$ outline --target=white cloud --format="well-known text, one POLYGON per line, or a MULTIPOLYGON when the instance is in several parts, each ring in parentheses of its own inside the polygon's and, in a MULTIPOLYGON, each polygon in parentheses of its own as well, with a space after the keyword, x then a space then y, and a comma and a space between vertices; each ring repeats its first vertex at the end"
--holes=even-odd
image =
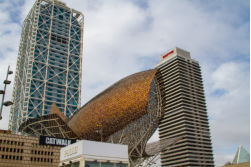
MULTIPOLYGON (((8 1, 2 1, 4 2, 0 2, 0 63, 1 61, 0 70, 0 90, 4 90, 4 86, 3 81, 5 80, 8 66, 9 65, 11 66, 11 70, 15 72, 15 68, 17 56, 18 46, 19 41, 20 37, 20 32, 21 28, 18 24, 18 23, 11 22, 11 16, 10 12, 8 12, 10 8, 13 8, 10 2, 8 1)), ((1 129, 7 129, 8 125, 10 107, 3 107, 2 116, 4 118, 0 121, 0 125, 1 129)), ((11 100, 14 78, 14 74, 10 75, 8 79, 12 81, 12 84, 7 86, 7 91, 5 96, 5 100, 11 100)), ((1 101, 2 99, 2 95, 0 97, 1 101)))
POLYGON ((243 91, 243 93, 248 91, 242 89, 248 89, 249 87, 249 71, 248 73, 249 66, 247 62, 228 62, 220 65, 212 75, 212 80, 214 84, 213 87, 215 89, 224 89, 229 92, 238 91, 238 90, 243 91))
POLYGON ((21 7, 20 5, 21 11, 20 15, 22 20, 21 21, 22 23, 24 19, 25 19, 29 12, 36 0, 25 0, 23 5, 21 7))
POLYGON ((237 149, 238 145, 242 144, 245 148, 249 149, 250 145, 249 143, 250 135, 250 107, 249 100, 250 102, 249 87, 250 84, 249 79, 249 64, 246 62, 229 62, 221 64, 211 75, 207 75, 210 80, 212 84, 209 92, 215 92, 208 96, 208 109, 211 120, 210 121, 211 128, 212 134, 213 145, 215 149, 215 157, 217 163, 223 164, 227 161, 225 160, 232 161, 234 157, 227 156, 223 159, 218 157, 222 157, 225 154, 235 154, 233 148, 237 149), (224 90, 219 94, 216 92, 220 90, 224 90), (225 152, 222 150, 227 150, 225 152))

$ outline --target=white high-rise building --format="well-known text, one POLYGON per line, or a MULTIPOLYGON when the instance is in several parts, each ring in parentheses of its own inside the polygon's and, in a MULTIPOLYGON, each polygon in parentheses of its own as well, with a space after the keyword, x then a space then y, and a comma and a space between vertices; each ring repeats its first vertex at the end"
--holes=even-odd
POLYGON ((165 167, 168 166, 208 166, 206 167, 214 166, 212 147, 207 112, 200 67, 198 62, 190 57, 190 53, 179 48, 174 48, 163 55, 161 62, 155 67, 158 69, 157 78, 159 84, 162 100, 162 106, 163 116, 159 123, 159 135, 160 141, 176 138, 177 142, 161 151, 161 165, 165 167))

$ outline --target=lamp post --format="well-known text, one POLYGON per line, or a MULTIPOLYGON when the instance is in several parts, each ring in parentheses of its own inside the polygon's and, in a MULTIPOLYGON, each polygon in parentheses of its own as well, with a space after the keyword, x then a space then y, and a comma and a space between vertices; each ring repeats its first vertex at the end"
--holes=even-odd
POLYGON ((3 106, 7 106, 6 107, 11 105, 14 103, 10 101, 4 101, 5 96, 6 92, 6 86, 10 84, 12 82, 8 80, 8 75, 14 74, 13 73, 13 71, 10 71, 10 66, 8 66, 8 68, 6 78, 3 83, 5 84, 4 89, 5 90, 0 90, 0 94, 2 94, 2 102, 0 108, 1 106, 0 111, 0 121, 2 118, 2 112, 3 106))

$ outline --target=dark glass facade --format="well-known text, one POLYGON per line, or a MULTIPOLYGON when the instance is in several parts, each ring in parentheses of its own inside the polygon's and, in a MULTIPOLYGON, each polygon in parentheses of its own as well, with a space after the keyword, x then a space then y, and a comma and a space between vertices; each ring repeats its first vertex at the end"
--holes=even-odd
POLYGON ((13 94, 13 98, 14 104, 11 110, 9 129, 16 133, 20 124, 30 118, 35 118, 40 116, 49 114, 52 104, 56 103, 61 112, 68 117, 74 114, 80 104, 81 82, 82 42, 83 16, 81 13, 69 8, 61 2, 57 1, 50 1, 42 0, 35 3, 24 22, 22 35, 20 44, 15 81, 15 86, 13 94))

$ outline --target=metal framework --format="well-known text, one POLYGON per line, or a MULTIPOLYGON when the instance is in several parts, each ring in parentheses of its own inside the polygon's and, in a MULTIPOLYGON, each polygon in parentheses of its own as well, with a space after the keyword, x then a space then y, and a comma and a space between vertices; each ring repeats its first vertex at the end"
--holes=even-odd
POLYGON ((9 128, 14 133, 16 133, 21 123, 29 119, 49 114, 50 107, 54 103, 56 103, 62 113, 68 117, 74 114, 76 110, 80 107, 82 59, 83 24, 83 15, 79 12, 73 9, 68 8, 64 3, 56 0, 37 0, 30 11, 24 22, 21 37, 18 57, 13 95, 13 100, 14 104, 11 109, 9 128))
POLYGON ((69 138, 74 139, 78 138, 76 134, 68 127, 66 123, 68 118, 65 117, 59 110, 55 103, 54 103, 51 109, 51 111, 49 115, 45 115, 37 118, 33 118, 26 121, 27 122, 22 123, 19 129, 19 131, 23 132, 25 134, 35 136, 45 135, 48 136, 60 138, 69 138))
POLYGON ((69 120, 68 125, 79 137, 90 140, 105 141, 109 136, 122 129, 129 124, 134 121, 140 118, 148 112, 147 108, 149 101, 149 94, 150 86, 157 70, 149 70, 143 72, 137 73, 129 76, 119 81, 108 88, 91 100, 88 103, 78 110, 78 112, 69 120))
POLYGON ((57 114, 51 114, 49 115, 45 115, 38 118, 36 118, 30 119, 21 125, 20 128, 22 131, 23 132, 28 135, 33 134, 33 136, 47 135, 48 136, 62 138, 77 138, 77 137, 65 123, 57 114))
POLYGON ((148 167, 152 167, 153 165, 158 166, 160 165, 155 163, 160 159, 160 153, 164 151, 165 150, 169 150, 171 146, 175 145, 178 141, 182 139, 182 137, 174 137, 176 138, 165 139, 163 140, 150 143, 147 144, 145 150, 147 156, 143 156, 145 157, 140 160, 142 161, 135 166, 141 167, 139 166, 148 167))
POLYGON ((37 136, 42 135, 47 135, 57 137, 65 137, 101 141, 124 144, 128 145, 130 162, 131 166, 136 166, 142 164, 144 159, 150 157, 145 153, 145 149, 147 142, 158 126, 159 119, 161 118, 161 99, 158 84, 155 76, 156 70, 149 70, 143 72, 137 73, 127 77, 119 81, 98 95, 84 106, 71 118, 69 120, 58 111, 55 107, 51 109, 51 114, 47 116, 42 116, 38 118, 34 118, 27 121, 20 126, 20 131, 37 136))
POLYGON ((125 144, 128 145, 129 153, 129 159, 131 166, 135 166, 140 165, 143 163, 142 159, 145 159, 146 155, 145 150, 147 143, 147 142, 152 135, 156 130, 158 126, 159 119, 161 118, 161 101, 158 86, 156 83, 156 80, 153 80, 151 84, 150 89, 148 96, 148 98, 147 113, 140 118, 133 122, 129 124, 125 127, 119 131, 110 136, 108 140, 106 141, 113 143, 125 144))

